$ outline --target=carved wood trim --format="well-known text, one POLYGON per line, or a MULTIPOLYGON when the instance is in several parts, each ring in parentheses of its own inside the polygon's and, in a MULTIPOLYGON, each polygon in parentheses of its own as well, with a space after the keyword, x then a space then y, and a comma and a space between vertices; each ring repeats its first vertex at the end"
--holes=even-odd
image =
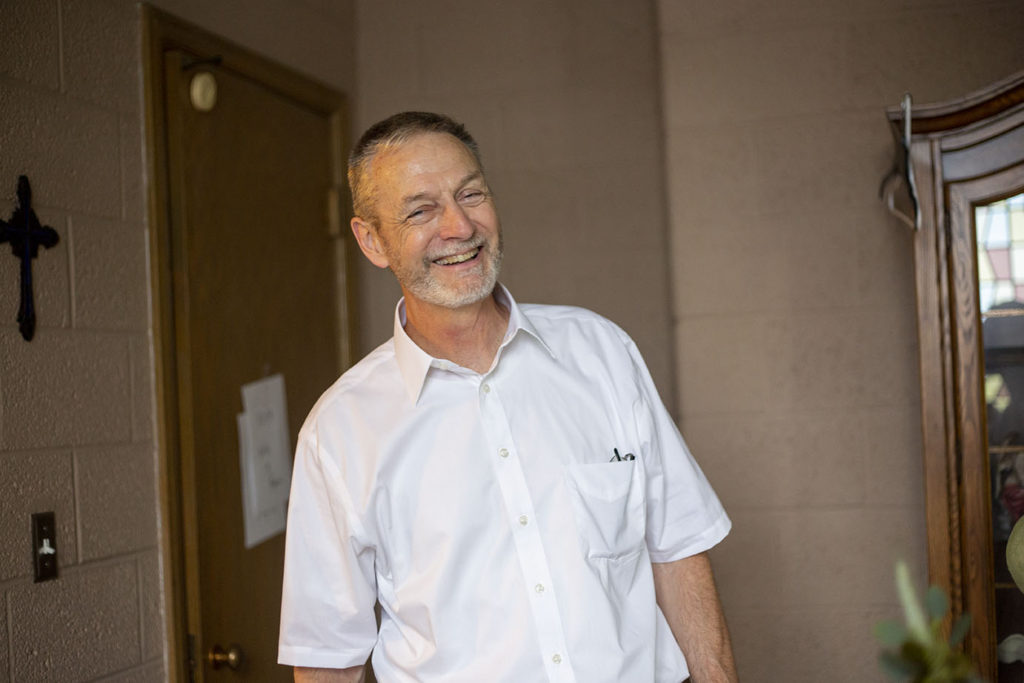
MULTIPOLYGON (((980 121, 984 121, 1024 103, 1024 72, 1020 72, 979 91, 948 102, 913 106, 911 129, 912 136, 949 131, 964 128, 980 121)), ((887 109, 887 116, 892 123, 903 121, 902 112, 898 106, 887 109)))
POLYGON ((954 319, 956 432, 959 455, 958 497, 963 515, 960 526, 963 541, 960 550, 963 566, 964 609, 972 615, 972 628, 969 634, 968 649, 978 655, 980 672, 988 681, 994 678, 995 670, 983 653, 994 653, 995 643, 992 550, 991 500, 982 389, 984 370, 976 287, 977 275, 972 204, 958 185, 950 186, 948 198, 952 313, 954 319))

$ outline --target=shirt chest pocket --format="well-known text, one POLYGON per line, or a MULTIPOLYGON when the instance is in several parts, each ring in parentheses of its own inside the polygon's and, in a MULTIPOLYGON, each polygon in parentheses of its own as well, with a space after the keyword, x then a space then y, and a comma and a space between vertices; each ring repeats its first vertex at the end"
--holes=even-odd
POLYGON ((636 552, 644 544, 645 518, 644 490, 640 467, 633 460, 607 463, 567 465, 566 481, 583 550, 589 558, 615 558, 636 552))

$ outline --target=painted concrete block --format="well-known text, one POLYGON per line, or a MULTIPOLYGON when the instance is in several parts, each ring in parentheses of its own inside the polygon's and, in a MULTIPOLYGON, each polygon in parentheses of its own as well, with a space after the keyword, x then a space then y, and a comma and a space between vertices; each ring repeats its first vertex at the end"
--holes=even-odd
POLYGON ((120 335, 59 330, 37 335, 31 343, 26 343, 15 329, 0 329, 0 415, 3 421, 0 448, 9 450, 104 443, 128 442, 131 436, 130 382, 127 338, 120 335))
POLYGON ((122 195, 123 204, 121 218, 126 221, 144 225, 146 218, 146 203, 147 199, 145 183, 147 173, 145 169, 145 151, 143 145, 143 130, 141 120, 130 115, 121 115, 119 119, 122 195))
POLYGON ((833 683, 883 683, 889 680, 878 667, 877 659, 880 648, 872 633, 873 625, 885 619, 900 617, 899 608, 871 605, 819 610, 781 610, 770 608, 726 612, 732 636, 740 679, 746 683, 762 683, 826 681, 833 683))
POLYGON ((57 3, 41 2, 6 2, 0 15, 0 33, 4 38, 0 43, 0 71, 14 77, 56 90, 60 88, 60 65, 58 7, 57 3))
POLYGON ((860 418, 865 436, 865 465, 867 473, 867 503, 873 506, 884 505, 903 505, 919 510, 922 524, 924 515, 924 484, 920 409, 913 404, 903 408, 889 407, 864 410, 860 418))
POLYGON ((624 3, 613 0, 585 1, 569 2, 569 25, 561 39, 568 41, 568 70, 571 76, 581 76, 588 85, 602 85, 614 91, 642 84, 653 92, 657 87, 658 68, 657 31, 654 3, 624 3))
POLYGON ((1022 54, 1019 37, 1024 31, 1024 16, 1018 2, 986 3, 975 1, 955 3, 950 7, 899 14, 885 12, 848 24, 851 70, 847 85, 849 97, 861 105, 890 106, 898 104, 903 93, 910 90, 916 105, 963 97, 971 89, 984 87, 998 78, 1009 76, 1020 65, 1022 54))
POLYGON ((780 564, 777 569, 781 579, 778 584, 779 600, 791 606, 860 605, 882 602, 896 604, 893 571, 896 560, 903 559, 912 567, 925 567, 926 545, 922 510, 896 506, 876 509, 806 508, 777 513, 780 564))
POLYGON ((62 49, 66 90, 73 97, 89 101, 111 110, 133 114, 141 111, 141 73, 137 66, 141 49, 140 35, 137 26, 139 21, 138 6, 134 3, 88 0, 65 0, 61 5, 62 37, 62 49))
POLYGON ((145 330, 148 324, 148 291, 146 238, 141 224, 76 215, 72 220, 74 263, 74 327, 110 330, 145 330))
POLYGON ((774 393, 774 385, 769 384, 767 356, 772 350, 765 348, 766 320, 761 316, 740 315, 702 316, 681 321, 677 328, 679 356, 679 383, 682 415, 765 410, 769 403, 770 387, 774 393))
POLYGON ((769 117, 781 117, 833 110, 845 95, 843 88, 849 72, 844 42, 848 37, 841 27, 825 26, 781 26, 770 32, 712 34, 689 40, 673 41, 662 45, 665 95, 666 101, 683 105, 674 108, 672 125, 690 125, 720 121, 738 122, 769 117))
POLYGON ((153 396, 154 381, 150 347, 150 335, 133 335, 129 340, 130 347, 131 379, 132 441, 137 442, 150 442, 154 434, 154 400, 153 396))
POLYGON ((495 93, 508 92, 518 93, 543 88, 563 88, 572 81, 568 72, 569 44, 563 39, 568 33, 571 19, 563 4, 530 0, 514 5, 499 3, 490 5, 484 10, 487 22, 502 27, 500 31, 479 31, 481 14, 473 2, 453 3, 452 11, 439 13, 424 5, 417 15, 420 85, 424 90, 441 94, 456 93, 465 89, 465 83, 472 83, 475 90, 495 93), (438 45, 458 46, 457 49, 437 49, 438 45), (460 74, 458 78, 451 78, 452 73, 460 74))
POLYGON ((771 512, 744 510, 735 507, 728 511, 733 524, 730 535, 709 552, 721 600, 727 611, 732 609, 779 604, 778 587, 782 582, 778 524, 771 512))
POLYGON ((14 626, 11 645, 11 680, 16 681, 75 681, 90 680, 104 674, 122 670, 140 662, 139 640, 138 586, 134 560, 118 564, 101 566, 62 577, 56 581, 18 586, 9 590, 10 615, 14 626))
POLYGON ((152 448, 144 444, 118 447, 79 448, 76 452, 82 559, 91 560, 114 556, 155 546, 157 542, 156 521, 157 500, 155 482, 155 462, 152 448))
POLYGON ((142 555, 139 561, 141 613, 142 632, 141 636, 142 654, 143 659, 159 658, 162 654, 165 642, 164 637, 164 626, 162 610, 162 591, 160 561, 159 554, 155 550, 142 555))
POLYGON ((14 182, 19 174, 26 174, 32 183, 34 203, 41 208, 57 208, 113 218, 121 216, 121 192, 118 126, 118 113, 53 93, 6 82, 0 85, 0 120, 5 124, 0 130, 0 182, 14 182))

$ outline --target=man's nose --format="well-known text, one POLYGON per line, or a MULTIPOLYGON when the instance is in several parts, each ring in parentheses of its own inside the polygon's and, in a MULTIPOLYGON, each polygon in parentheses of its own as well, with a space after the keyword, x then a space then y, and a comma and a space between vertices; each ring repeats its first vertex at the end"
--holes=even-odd
POLYGON ((440 234, 440 237, 444 239, 463 239, 467 238, 473 234, 475 230, 474 225, 463 207, 456 202, 447 207, 442 218, 440 234))

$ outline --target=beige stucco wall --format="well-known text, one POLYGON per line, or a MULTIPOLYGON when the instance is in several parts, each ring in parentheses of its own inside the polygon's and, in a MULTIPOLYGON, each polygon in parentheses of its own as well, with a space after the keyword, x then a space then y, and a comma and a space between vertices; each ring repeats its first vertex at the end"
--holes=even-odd
MULTIPOLYGON (((41 254, 34 264, 38 327, 34 341, 25 343, 16 329, 18 261, 0 244, 0 681, 159 681, 165 674, 159 567, 150 312, 141 87, 140 6, 127 0, 4 0, 0 10, 0 217, 10 218, 18 174, 29 175, 40 220, 58 230, 61 243, 41 254), (29 514, 49 510, 57 512, 60 579, 36 585, 31 578, 29 514)), ((350 93, 355 86, 354 33, 351 2, 320 2, 163 0, 156 5, 350 93)))
POLYGON ((744 683, 787 681, 880 681, 872 624, 900 615, 892 586, 893 561, 904 556, 924 582, 925 552, 913 269, 910 232, 886 215, 876 192, 892 161, 892 142, 883 111, 909 90, 919 103, 958 97, 1024 67, 1024 13, 1020 2, 866 2, 822 1, 696 3, 659 0, 676 341, 682 427, 734 519, 734 533, 713 555, 744 683))

